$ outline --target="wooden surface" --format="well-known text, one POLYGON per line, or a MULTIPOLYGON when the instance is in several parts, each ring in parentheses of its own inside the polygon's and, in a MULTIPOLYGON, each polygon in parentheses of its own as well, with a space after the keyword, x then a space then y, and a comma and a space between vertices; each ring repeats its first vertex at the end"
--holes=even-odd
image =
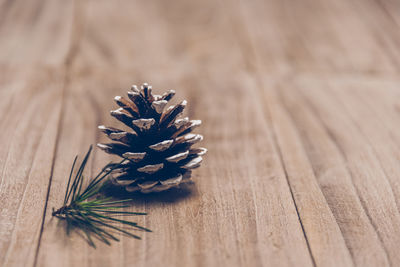
MULTIPOLYGON (((400 2, 393 0, 305 0, 301 1, 265 0, 140 1, 0 0, 0 266, 359 266, 400 266, 400 212, 400 48, 400 2), (125 93, 132 83, 139 84, 150 82, 157 93, 176 88, 178 99, 187 99, 190 118, 203 120, 203 126, 198 130, 206 137, 202 144, 210 150, 202 167, 194 173, 196 184, 187 190, 138 197, 128 210, 149 212, 148 216, 136 220, 155 232, 144 234, 141 241, 125 238, 109 247, 101 244, 94 250, 78 235, 66 236, 64 229, 51 215, 51 209, 61 205, 69 171, 74 155, 84 153, 89 145, 104 140, 97 130, 99 124, 115 124, 107 112, 115 106, 111 98, 125 93)), ((87 174, 95 173, 112 158, 96 148, 87 174)))

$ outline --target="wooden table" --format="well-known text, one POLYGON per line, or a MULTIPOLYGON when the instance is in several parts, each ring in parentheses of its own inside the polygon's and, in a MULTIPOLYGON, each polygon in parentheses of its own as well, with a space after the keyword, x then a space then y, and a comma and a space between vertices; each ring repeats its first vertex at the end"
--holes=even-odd
MULTIPOLYGON (((315 0, 289 1, 279 0, 167 1, 47 0, 13 1, 1 0, 0 8, 0 266, 341 266, 400 266, 400 129, 400 12, 400 2, 395 0, 315 0), (105 140, 96 127, 100 124, 116 125, 108 113, 115 105, 112 99, 115 95, 124 95, 133 83, 150 82, 157 93, 176 88, 178 99, 187 99, 189 117, 204 120, 200 131, 205 137, 203 143, 209 150, 202 168, 194 172, 195 185, 187 190, 138 197, 128 210, 149 212, 147 216, 134 219, 154 232, 141 234, 141 241, 124 237, 110 247, 97 242, 97 249, 93 249, 78 235, 67 236, 64 229, 51 214, 52 208, 61 206, 73 157, 86 151, 89 145, 105 140)), ((96 148, 86 176, 96 172, 112 158, 96 148)))

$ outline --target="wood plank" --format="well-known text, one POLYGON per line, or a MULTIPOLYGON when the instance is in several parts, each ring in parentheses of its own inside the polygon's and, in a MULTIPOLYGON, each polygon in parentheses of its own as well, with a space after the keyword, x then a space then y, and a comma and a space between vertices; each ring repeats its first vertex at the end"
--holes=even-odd
MULTIPOLYGON (((260 81, 258 85, 261 90, 260 96, 264 101, 265 115, 269 120, 269 124, 273 125, 278 145, 287 176, 302 224, 305 234, 307 238, 314 261, 317 266, 352 266, 353 262, 338 225, 320 189, 304 150, 292 122, 288 117, 276 95, 273 83, 267 79, 264 73, 268 73, 268 65, 263 62, 259 62, 255 56, 263 52, 265 47, 264 45, 258 46, 247 45, 243 42, 243 56, 252 62, 251 69, 255 79, 260 81)), ((257 33, 253 33, 254 25, 250 23, 247 28, 242 29, 242 31, 236 30, 238 39, 250 38, 250 43, 263 44, 264 39, 258 39, 257 33)), ((246 18, 241 17, 240 9, 232 10, 232 15, 233 19, 238 18, 246 21, 246 18)))
POLYGON ((317 181, 296 128, 289 116, 278 99, 277 92, 281 88, 271 89, 267 84, 264 88, 265 103, 268 108, 265 112, 271 116, 271 124, 274 126, 277 140, 289 183, 291 187, 302 224, 309 243, 309 245, 317 266, 352 266, 353 264, 350 254, 346 246, 343 236, 322 192, 317 181))
POLYGON ((386 106, 385 100, 375 91, 381 91, 382 87, 386 96, 396 97, 398 94, 397 90, 393 90, 399 82, 395 81, 390 82, 386 81, 380 86, 380 79, 376 80, 372 86, 369 83, 361 82, 357 79, 348 79, 346 82, 346 90, 342 90, 343 82, 339 84, 334 83, 333 88, 333 92, 353 121, 374 151, 389 183, 395 199, 397 207, 400 208, 400 182, 398 178, 397 167, 398 165, 399 151, 398 141, 400 140, 400 134, 393 130, 393 125, 399 121, 394 105, 386 106), (363 104, 361 105, 353 105, 346 99, 350 96, 363 104), (375 108, 380 106, 379 111, 375 108), (361 120, 359 118, 369 118, 361 120))
MULTIPOLYGON (((325 200, 314 181, 306 178, 314 176, 308 165, 302 146, 295 133, 296 127, 292 125, 285 112, 281 107, 273 89, 269 88, 274 84, 278 84, 276 91, 281 91, 285 86, 294 87, 291 83, 283 82, 287 79, 295 79, 296 75, 291 74, 283 75, 275 72, 269 75, 270 63, 262 60, 264 55, 273 49, 269 44, 275 42, 268 33, 261 26, 266 19, 261 15, 264 11, 272 12, 277 9, 282 9, 288 12, 287 17, 281 18, 272 16, 269 22, 273 25, 285 25, 286 21, 291 22, 290 15, 299 17, 295 18, 296 24, 290 24, 283 31, 284 37, 279 40, 284 44, 291 41, 290 36, 299 36, 300 49, 304 44, 304 48, 319 48, 315 41, 321 41, 320 36, 315 32, 310 31, 312 25, 308 24, 307 18, 314 19, 314 11, 318 17, 319 29, 328 30, 337 28, 344 22, 348 28, 354 24, 354 32, 361 33, 364 29, 364 25, 360 24, 364 20, 359 17, 349 23, 348 19, 355 17, 348 14, 348 5, 340 1, 335 1, 334 9, 325 14, 325 8, 332 3, 326 3, 320 7, 313 1, 313 15, 307 15, 311 10, 302 4, 298 6, 290 5, 291 9, 286 9, 283 2, 278 3, 271 1, 267 2, 252 2, 257 8, 249 8, 249 5, 242 5, 234 10, 232 17, 242 19, 247 26, 235 31, 239 38, 250 40, 242 43, 245 57, 249 60, 250 69, 259 79, 259 85, 263 90, 262 94, 265 94, 266 113, 270 114, 272 123, 276 127, 277 137, 284 163, 288 173, 288 177, 299 212, 300 218, 313 218, 309 221, 306 219, 302 221, 310 247, 317 265, 325 265, 329 264, 334 266, 338 264, 335 260, 339 259, 343 260, 347 259, 347 265, 352 263, 345 246, 349 246, 356 264, 366 266, 365 256, 371 254, 371 247, 365 247, 360 251, 354 246, 361 241, 354 235, 344 237, 347 243, 343 242, 341 231, 346 231, 350 227, 338 220, 340 231, 337 226, 335 220, 327 206, 323 207, 325 200), (328 217, 331 225, 330 231, 326 229, 322 230, 318 233, 318 228, 315 224, 319 217, 310 215, 317 210, 317 202, 318 208, 323 211, 319 213, 321 225, 327 226, 325 221, 328 217), (331 250, 328 246, 321 250, 321 244, 328 244, 321 241, 331 233, 330 243, 335 249, 331 250), (331 14, 335 14, 335 22, 329 21, 331 14), (345 253, 335 257, 328 253, 345 253), (335 9, 340 10, 340 16, 336 16, 335 9), (311 200, 306 199, 311 193, 311 200), (337 20, 343 15, 343 20, 337 20), (321 23, 326 25, 320 27, 321 23)), ((383 190, 371 198, 382 198, 392 203, 385 207, 391 211, 381 216, 381 206, 377 203, 378 214, 372 214, 367 209, 367 215, 371 217, 373 226, 383 228, 377 230, 379 239, 384 234, 383 242, 386 252, 381 247, 381 241, 376 238, 370 225, 368 218, 364 215, 364 223, 368 226, 371 233, 369 242, 374 248, 374 253, 378 253, 378 257, 374 255, 374 259, 366 264, 373 266, 377 263, 381 264, 396 263, 398 259, 392 250, 396 241, 396 237, 387 238, 388 233, 397 227, 397 212, 394 208, 394 202, 385 178, 380 171, 379 165, 375 165, 369 172, 373 172, 377 177, 374 186, 383 190), (376 224, 387 216, 391 217, 385 226, 376 224), (380 234, 380 230, 386 232, 380 234), (387 259, 386 253, 390 256, 387 259)), ((379 40, 366 42, 374 46, 363 45, 361 49, 355 48, 346 34, 351 33, 353 38, 352 27, 348 31, 334 31, 328 38, 329 45, 340 52, 343 44, 335 43, 335 37, 339 40, 343 40, 350 50, 354 52, 343 60, 344 57, 338 57, 343 64, 350 63, 351 65, 347 66, 333 65, 325 69, 319 68, 318 63, 309 65, 313 71, 310 77, 330 69, 330 72, 341 72, 347 69, 352 69, 355 62, 357 71, 371 63, 361 62, 357 59, 370 59, 364 55, 357 57, 357 53, 363 53, 379 48, 379 40)), ((307 89, 302 85, 306 92, 314 96, 318 94, 317 103, 324 107, 332 96, 324 93, 325 83, 317 83, 317 85, 311 83, 307 89)), ((329 200, 334 193, 340 194, 342 190, 332 193, 325 187, 321 188, 325 193, 336 217, 342 217, 337 212, 336 204, 329 200)), ((296 63, 305 61, 303 57, 300 61, 295 57, 287 59, 293 63, 293 72, 304 71, 296 63)), ((357 172, 358 178, 370 175, 367 171, 360 171, 357 167, 357 172)), ((356 107, 358 103, 349 101, 347 96, 343 96, 343 102, 356 107)), ((347 191, 351 192, 352 198, 357 199, 351 184, 347 184, 347 191)), ((304 56, 301 51, 288 48, 287 52, 293 52, 297 55, 304 56)), ((383 66, 382 62, 374 60, 377 64, 373 68, 379 68, 383 66)), ((349 138, 348 142, 361 134, 353 131, 353 136, 349 138)), ((353 208, 361 209, 359 202, 355 200, 353 208)), ((368 30, 360 36, 370 38, 369 28, 368 30)), ((374 209, 374 201, 370 200, 368 209, 374 209)), ((382 59, 388 59, 389 54, 381 53, 382 59)), ((376 163, 377 159, 370 158, 368 164, 376 163)), ((389 168, 393 165, 393 161, 385 161, 389 168)), ((340 122, 335 120, 332 127, 338 127, 340 122)), ((335 117, 333 106, 330 117, 335 117)), ((346 114, 339 114, 335 119, 340 118, 346 114)), ((352 147, 349 151, 354 151, 359 148, 352 147)), ((359 140, 360 145, 368 142, 359 140)), ((389 71, 384 68, 375 71, 389 71)), ((314 54, 314 50, 308 50, 310 54, 314 54)), ((373 185, 371 183, 367 188, 372 189, 373 185)), ((393 185, 396 179, 392 175, 393 185)), ((354 214, 347 214, 348 219, 354 214)), ((326 49, 328 44, 321 45, 326 49)), ((327 53, 332 56, 338 53, 327 53)), ((298 88, 290 88, 290 92, 298 88)), ((354 165, 356 160, 350 160, 354 165)), ((304 103, 306 107, 311 103, 304 103)), ((304 127, 300 123, 297 127, 304 127)), ((373 11, 369 15, 374 16, 373 11)), ((320 112, 319 108, 314 112, 320 112)), ((393 166, 390 170, 393 174, 393 166)), ((362 187, 359 183, 356 187, 362 187)), ((357 122, 361 121, 358 117, 357 122)))
POLYGON ((388 26, 387 21, 378 20, 374 23, 378 26, 370 27, 365 21, 382 11, 377 7, 367 9, 367 14, 359 13, 357 7, 350 1, 317 1, 313 0, 301 1, 281 1, 277 0, 263 1, 258 0, 250 3, 239 1, 239 5, 234 16, 242 18, 247 26, 243 26, 240 22, 235 24, 234 30, 242 28, 245 33, 246 41, 243 46, 254 46, 255 59, 252 63, 260 62, 269 73, 283 73, 304 72, 313 73, 317 72, 364 73, 395 73, 398 69, 395 55, 389 54, 381 42, 380 36, 375 34, 375 29, 382 25, 388 26))
MULTIPOLYGON (((4 76, 1 77, 2 91, 1 105, 2 113, 0 137, 2 141, 2 148, 0 152, 0 167, 1 171, 0 198, 2 204, 0 208, 0 265, 9 266, 33 266, 41 231, 43 212, 44 212, 59 123, 61 108, 62 91, 64 79, 62 58, 66 55, 65 45, 68 35, 68 28, 63 24, 55 35, 48 28, 58 25, 50 25, 56 14, 55 10, 61 6, 55 2, 44 7, 37 2, 31 1, 32 8, 40 9, 41 14, 40 19, 32 21, 32 13, 26 12, 22 3, 18 2, 13 5, 10 12, 18 16, 11 19, 4 19, 2 26, 16 22, 15 28, 10 29, 2 27, 0 31, 0 39, 5 41, 0 44, 0 63, 4 76), (51 37, 54 41, 54 50, 49 52, 42 46, 51 37), (23 44, 28 42, 32 45, 23 50, 17 44, 23 44), (58 38, 62 39, 61 45, 57 44, 58 38), (34 28, 36 35, 31 35, 34 28)), ((68 24, 68 12, 61 17, 68 24)), ((63 6, 68 11, 69 4, 63 6)))
MULTIPOLYGON (((389 262, 385 250, 360 201, 353 183, 351 175, 346 165, 346 160, 338 147, 336 139, 332 137, 314 111, 304 99, 301 93, 298 92, 299 83, 291 82, 284 82, 285 86, 281 86, 281 98, 292 119, 297 131, 301 137, 303 145, 312 165, 313 170, 322 191, 333 213, 342 233, 356 266, 389 266, 389 262)), ((313 85, 310 83, 304 86, 306 90, 313 85)))
MULTIPOLYGON (((338 114, 335 110, 340 106, 340 102, 335 101, 335 96, 332 94, 327 97, 321 97, 321 91, 308 88, 306 90, 302 90, 312 102, 311 104, 319 115, 325 126, 332 136, 336 141, 341 152, 346 159, 347 166, 349 170, 358 195, 365 210, 378 234, 388 256, 390 263, 395 265, 400 261, 396 252, 396 246, 399 236, 396 232, 399 224, 399 212, 397 208, 395 198, 389 182, 374 150, 351 119, 351 117, 344 112, 338 114), (357 135, 357 139, 353 138, 357 135)), ((354 105, 358 102, 357 98, 353 99, 348 95, 347 100, 354 105)))

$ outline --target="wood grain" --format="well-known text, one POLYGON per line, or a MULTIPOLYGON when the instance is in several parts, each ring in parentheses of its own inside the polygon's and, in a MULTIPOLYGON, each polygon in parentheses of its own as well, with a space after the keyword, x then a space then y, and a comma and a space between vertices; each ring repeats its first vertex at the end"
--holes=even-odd
MULTIPOLYGON (((400 136, 396 126, 399 122, 400 99, 398 74, 400 66, 398 2, 392 0, 334 1, 229 0, 213 1, 126 1, 9 1, 0 1, 0 174, 0 266, 396 266, 400 264, 397 248, 400 241, 400 182, 399 178, 400 136), (195 184, 185 188, 152 195, 137 196, 127 210, 148 212, 148 216, 133 218, 154 232, 143 233, 141 241, 122 237, 110 247, 100 243, 93 250, 77 232, 67 237, 61 222, 51 217, 51 210, 62 203, 68 173, 74 156, 85 152, 89 145, 103 140, 97 129, 98 124, 116 125, 108 113, 114 106, 112 99, 116 95, 124 95, 131 83, 151 82, 156 93, 175 88, 178 99, 188 99, 187 116, 204 121, 199 131, 205 136, 203 145, 209 149, 203 166, 194 173, 195 184)), ((112 158, 101 151, 95 149, 86 176, 96 173, 112 158)))

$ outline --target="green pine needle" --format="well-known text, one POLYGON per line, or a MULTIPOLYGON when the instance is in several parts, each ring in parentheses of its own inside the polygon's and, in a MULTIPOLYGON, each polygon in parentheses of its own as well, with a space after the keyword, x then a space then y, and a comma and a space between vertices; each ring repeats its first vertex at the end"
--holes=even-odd
POLYGON ((73 179, 74 168, 78 157, 75 157, 71 170, 65 194, 63 206, 57 210, 53 210, 52 215, 58 218, 66 221, 66 230, 69 235, 71 228, 78 228, 83 232, 90 246, 96 247, 92 237, 94 237, 110 246, 110 240, 119 241, 119 239, 113 234, 118 233, 123 234, 140 240, 140 237, 130 232, 130 230, 136 230, 150 232, 152 231, 140 226, 136 223, 118 218, 123 216, 146 215, 146 213, 136 212, 130 212, 122 210, 131 199, 118 200, 116 201, 100 194, 103 188, 103 180, 109 175, 111 171, 119 166, 123 161, 118 164, 110 164, 103 168, 97 176, 91 180, 86 188, 82 188, 84 179, 83 173, 93 147, 91 145, 87 153, 73 179), (126 230, 118 226, 118 224, 125 225, 128 229, 126 230))

